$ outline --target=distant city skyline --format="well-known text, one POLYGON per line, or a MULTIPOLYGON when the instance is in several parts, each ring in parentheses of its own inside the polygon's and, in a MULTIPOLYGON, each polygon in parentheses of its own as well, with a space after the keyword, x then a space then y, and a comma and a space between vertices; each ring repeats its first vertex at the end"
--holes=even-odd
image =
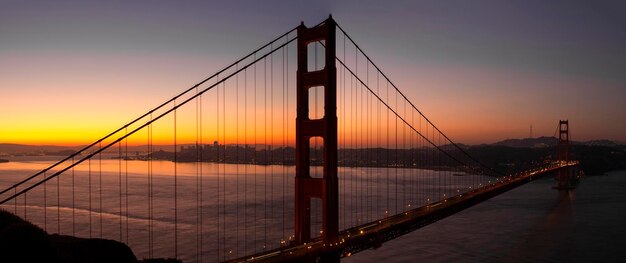
MULTIPOLYGON (((2 1, 0 8, 0 143, 79 145, 88 144, 192 85, 267 41, 303 21, 311 27, 331 14, 338 21, 417 107, 454 141, 467 144, 491 143, 509 138, 528 138, 531 124, 534 137, 552 136, 559 119, 569 119, 574 140, 607 139, 626 142, 626 123, 623 117, 626 107, 626 4, 616 1, 596 1, 516 2, 486 1, 467 3, 462 1, 428 2, 398 1, 383 5, 376 1, 342 1, 334 2, 276 1, 268 2, 242 1, 225 3, 150 1, 121 2, 69 1, 42 2, 26 1, 2 1)), ((207 136, 204 143, 216 140, 207 136)))

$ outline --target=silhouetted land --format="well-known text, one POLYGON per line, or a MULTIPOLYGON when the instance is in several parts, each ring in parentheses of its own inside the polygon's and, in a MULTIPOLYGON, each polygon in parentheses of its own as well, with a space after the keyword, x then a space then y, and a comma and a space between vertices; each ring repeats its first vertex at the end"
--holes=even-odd
POLYGON ((113 263, 164 262, 179 262, 181 261, 170 259, 150 259, 138 261, 131 249, 125 244, 112 240, 92 238, 81 238, 70 236, 54 234, 50 235, 42 229, 23 219, 4 210, 0 209, 0 262, 39 262, 62 263, 113 263))
MULTIPOLYGON (((282 147, 278 148, 264 147, 260 149, 252 147, 229 145, 204 145, 199 147, 193 146, 182 146, 175 157, 173 152, 159 151, 149 154, 138 156, 139 159, 168 160, 182 162, 221 162, 237 164, 274 165, 295 165, 295 148, 289 147, 282 147)), ((339 166, 350 167, 394 167, 432 169, 436 170, 445 169, 467 171, 469 167, 463 167, 457 162, 443 155, 436 149, 424 147, 409 149, 363 148, 359 149, 339 149, 338 156, 339 166)), ((481 145, 473 146, 459 145, 463 150, 467 152, 477 160, 501 173, 507 174, 522 171, 534 166, 557 159, 556 143, 547 144, 545 138, 539 138, 534 142, 511 142, 514 146, 507 146, 506 142, 489 145, 481 145), (526 148, 525 145, 534 145, 526 148)), ((609 171, 626 169, 626 146, 610 143, 606 141, 594 141, 588 144, 574 144, 570 146, 570 160, 580 160, 582 170, 589 175, 603 174, 609 171)), ((440 146, 453 157, 477 168, 479 164, 467 158, 459 149, 451 145, 440 146)), ((310 151, 312 165, 321 165, 323 161, 322 148, 317 148, 310 151)))
MULTIPOLYGON (((524 170, 528 168, 556 158, 558 140, 553 137, 541 137, 537 138, 510 139, 491 144, 469 146, 458 145, 464 150, 486 165, 502 173, 511 173, 524 170)), ((440 154, 436 149, 423 147, 410 149, 387 149, 381 148, 339 149, 338 158, 339 165, 345 167, 404 167, 439 170, 444 169, 468 170, 468 167, 460 167, 458 163, 447 157, 439 158, 440 154)), ((175 161, 182 162, 222 162, 234 164, 277 165, 295 165, 295 147, 273 147, 261 145, 223 145, 213 144, 198 146, 192 145, 179 146, 175 161)), ((570 150, 572 160, 580 160, 583 171, 588 175, 595 175, 614 170, 626 169, 626 146, 609 140, 595 140, 583 142, 572 142, 570 150)), ((79 147, 38 146, 9 144, 0 144, 0 153, 12 155, 31 155, 66 156, 74 152, 79 147)), ((147 145, 129 147, 129 153, 121 157, 136 160, 174 160, 173 145, 154 145, 152 149, 160 149, 149 155, 147 145)), ((475 162, 471 161, 452 145, 443 145, 442 148, 463 162, 478 166, 475 162)), ((319 165, 323 164, 322 148, 311 149, 311 165, 319 165)), ((107 153, 114 155, 118 153, 115 148, 107 153)))

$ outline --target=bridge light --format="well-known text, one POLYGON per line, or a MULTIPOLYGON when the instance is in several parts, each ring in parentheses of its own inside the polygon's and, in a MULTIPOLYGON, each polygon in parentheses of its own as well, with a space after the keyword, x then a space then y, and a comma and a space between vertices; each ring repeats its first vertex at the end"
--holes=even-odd
POLYGON ((360 234, 363 234, 364 233, 363 230, 360 230, 360 234))

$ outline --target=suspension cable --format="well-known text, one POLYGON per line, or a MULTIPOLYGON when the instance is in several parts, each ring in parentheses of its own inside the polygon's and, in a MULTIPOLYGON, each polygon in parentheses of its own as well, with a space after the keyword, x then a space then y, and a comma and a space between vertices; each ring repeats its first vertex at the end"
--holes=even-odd
POLYGON ((370 58, 352 38, 347 33, 340 25, 336 23, 337 26, 340 30, 361 53, 392 86, 404 99, 408 101, 412 108, 416 110, 419 114, 423 116, 425 120, 429 123, 447 140, 455 147, 471 159, 488 170, 489 170, 497 174, 504 175, 496 171, 492 168, 477 160, 463 149, 446 135, 419 110, 399 89, 389 78, 370 58))
MULTIPOLYGON (((292 28, 292 29, 246 55, 224 68, 194 85, 186 90, 140 116, 131 121, 126 124, 94 142, 84 147, 72 154, 66 157, 52 165, 31 176, 24 179, 1 191, 0 190, 0 195, 29 181, 59 165, 75 157, 79 156, 82 152, 86 151, 117 133, 129 127, 133 124, 162 108, 177 99, 181 97, 224 72, 243 61, 249 58, 282 38, 295 31, 297 27, 292 28)), ((293 38, 288 42, 271 51, 271 53, 291 42, 297 38, 293 38)), ((5 204, 3 200, 0 204, 5 204)), ((250 63, 256 63, 256 60, 250 63)), ((235 74, 239 72, 239 70, 235 72, 235 74)), ((202 93, 206 91, 205 89, 202 93)))

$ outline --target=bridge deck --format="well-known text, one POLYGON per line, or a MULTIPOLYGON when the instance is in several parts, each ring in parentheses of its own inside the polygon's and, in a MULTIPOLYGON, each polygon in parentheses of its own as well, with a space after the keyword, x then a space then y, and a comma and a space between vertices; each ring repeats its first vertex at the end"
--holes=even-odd
POLYGON ((562 168, 577 165, 573 163, 554 165, 553 166, 527 172, 517 176, 510 176, 503 180, 497 180, 493 183, 434 203, 376 221, 342 231, 339 236, 339 242, 334 244, 326 244, 319 238, 307 243, 295 246, 285 247, 235 260, 231 262, 274 262, 313 261, 325 253, 338 252, 342 258, 366 249, 379 247, 385 242, 418 229, 498 195, 562 168))

